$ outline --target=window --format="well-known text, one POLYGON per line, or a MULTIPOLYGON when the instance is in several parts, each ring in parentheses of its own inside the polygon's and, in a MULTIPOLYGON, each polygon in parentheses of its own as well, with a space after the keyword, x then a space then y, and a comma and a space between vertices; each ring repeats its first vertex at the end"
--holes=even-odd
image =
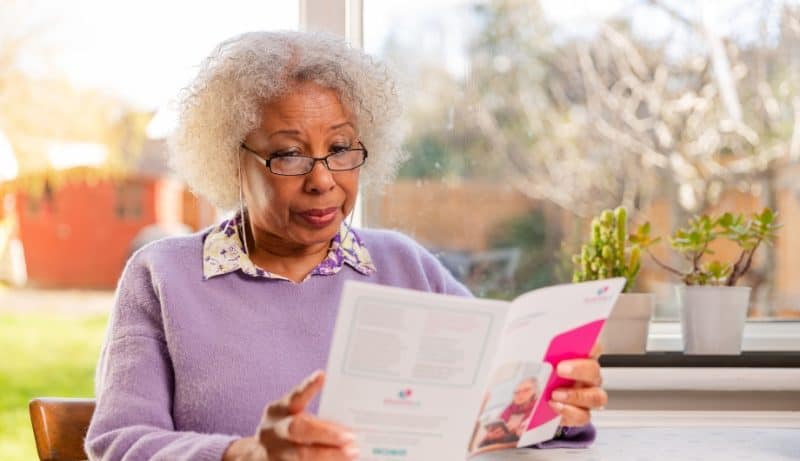
MULTIPOLYGON (((800 223, 800 87, 800 2, 705 2, 700 5, 678 1, 626 2, 610 0, 577 6, 554 0, 536 2, 439 0, 422 2, 365 0, 364 5, 364 48, 390 61, 402 74, 410 126, 407 147, 412 156, 384 197, 370 198, 365 210, 366 225, 393 227, 409 233, 436 253, 477 295, 506 298, 536 287, 571 279, 571 257, 588 234, 589 219, 603 209, 625 204, 636 223, 651 221, 655 234, 666 237, 695 213, 728 211, 754 212, 767 205, 779 211, 784 226, 774 247, 762 247, 748 278, 741 283, 754 287, 750 319, 784 320, 800 318, 800 293, 794 282, 800 275, 798 227, 800 223)), ((675 280, 646 258, 638 288, 658 294, 657 320, 676 321, 675 280)), ((654 254, 675 264, 683 262, 663 242, 654 248, 654 254)), ((735 257, 734 247, 716 247, 720 256, 735 257)))
MULTIPOLYGON (((218 42, 249 30, 299 28, 299 1, 232 0, 226 4, 144 1, 19 2, 0 0, 0 69, 0 99, 3 109, 0 121, 3 155, 13 157, 12 165, 16 179, 12 200, 21 205, 12 213, 24 251, 29 283, 35 286, 58 288, 114 288, 130 251, 130 243, 153 228, 165 230, 161 233, 185 233, 184 210, 210 210, 211 205, 168 187, 171 180, 167 163, 165 138, 174 121, 169 102, 196 73, 199 64, 218 42), (91 253, 93 258, 75 257, 91 253)), ((217 220, 213 212, 199 213, 191 224, 197 230, 217 220)))
POLYGON ((136 221, 142 217, 144 200, 143 195, 142 184, 134 183, 124 183, 116 184, 114 190, 115 199, 114 206, 114 213, 117 219, 122 220, 129 220, 136 221))

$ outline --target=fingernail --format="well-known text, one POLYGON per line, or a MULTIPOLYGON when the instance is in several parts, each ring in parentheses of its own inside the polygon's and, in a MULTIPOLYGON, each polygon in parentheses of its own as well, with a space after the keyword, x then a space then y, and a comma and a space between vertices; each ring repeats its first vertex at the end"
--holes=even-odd
POLYGON ((562 402, 567 400, 568 396, 568 392, 561 390, 554 390, 552 393, 552 399, 556 401, 562 402))
POLYGON ((565 376, 571 375, 571 374, 573 370, 573 366, 572 364, 565 362, 561 362, 557 367, 557 371, 558 375, 567 377, 565 376))
POLYGON ((316 380, 317 380, 321 372, 322 371, 318 370, 309 375, 302 381, 298 387, 300 389, 306 388, 307 387, 316 380))
POLYGON ((345 432, 340 435, 341 442, 345 444, 353 442, 357 439, 354 433, 350 432, 345 432))
POLYGON ((556 402, 551 400, 549 403, 551 407, 555 412, 559 413, 563 410, 564 406, 562 403, 556 402))
POLYGON ((351 459, 356 459, 360 456, 360 451, 357 446, 353 445, 353 446, 346 447, 344 451, 346 456, 351 459))

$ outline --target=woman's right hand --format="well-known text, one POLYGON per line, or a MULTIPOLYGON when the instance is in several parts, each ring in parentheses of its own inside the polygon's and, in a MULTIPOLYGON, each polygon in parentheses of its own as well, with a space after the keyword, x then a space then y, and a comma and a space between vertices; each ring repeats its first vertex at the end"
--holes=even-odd
POLYGON ((344 461, 357 460, 359 455, 354 434, 347 429, 335 423, 319 419, 305 411, 306 407, 321 389, 324 382, 324 372, 318 371, 311 375, 282 399, 267 406, 258 429, 254 436, 237 440, 229 446, 223 457, 223 461, 295 461, 308 460, 331 461, 344 461))

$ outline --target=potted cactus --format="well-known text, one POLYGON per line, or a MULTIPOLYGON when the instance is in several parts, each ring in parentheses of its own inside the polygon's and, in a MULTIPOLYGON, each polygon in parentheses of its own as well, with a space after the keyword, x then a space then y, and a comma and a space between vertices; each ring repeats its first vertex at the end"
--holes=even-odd
POLYGON ((654 308, 654 295, 647 293, 631 293, 641 266, 641 252, 658 240, 649 238, 650 224, 646 223, 638 227, 635 233, 628 235, 627 210, 623 207, 619 207, 613 211, 605 210, 592 221, 590 240, 582 246, 580 254, 573 256, 574 269, 573 282, 580 282, 621 276, 626 278, 627 283, 601 333, 600 340, 604 352, 619 354, 643 354, 646 350, 650 321, 654 308))
POLYGON ((743 331, 750 299, 750 287, 735 286, 751 267, 754 254, 762 243, 773 244, 780 226, 777 221, 777 213, 766 207, 761 213, 757 213, 748 218, 741 214, 725 213, 719 216, 705 215, 690 219, 688 226, 677 230, 669 240, 670 246, 684 257, 689 265, 688 269, 681 269, 665 264, 648 251, 649 255, 661 267, 681 279, 684 284, 678 287, 678 298, 681 309, 681 318, 684 352, 688 354, 739 354, 741 350, 743 331), (726 262, 717 260, 705 261, 706 255, 714 255, 710 245, 719 237, 734 241, 740 249, 734 262, 726 262))

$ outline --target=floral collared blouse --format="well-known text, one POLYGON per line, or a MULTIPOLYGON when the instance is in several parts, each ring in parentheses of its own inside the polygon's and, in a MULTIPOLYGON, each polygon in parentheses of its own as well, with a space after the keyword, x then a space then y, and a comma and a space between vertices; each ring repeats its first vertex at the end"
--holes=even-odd
MULTIPOLYGON (((205 239, 203 249, 203 268, 204 278, 208 279, 240 270, 245 274, 255 277, 278 280, 290 280, 285 277, 264 270, 256 266, 245 253, 239 231, 240 227, 241 216, 238 214, 231 218, 223 221, 219 225, 212 229, 205 239)), ((343 223, 338 232, 333 238, 326 258, 305 277, 304 281, 313 276, 333 275, 339 272, 346 263, 361 274, 368 275, 376 270, 368 251, 354 229, 350 228, 343 223)))

